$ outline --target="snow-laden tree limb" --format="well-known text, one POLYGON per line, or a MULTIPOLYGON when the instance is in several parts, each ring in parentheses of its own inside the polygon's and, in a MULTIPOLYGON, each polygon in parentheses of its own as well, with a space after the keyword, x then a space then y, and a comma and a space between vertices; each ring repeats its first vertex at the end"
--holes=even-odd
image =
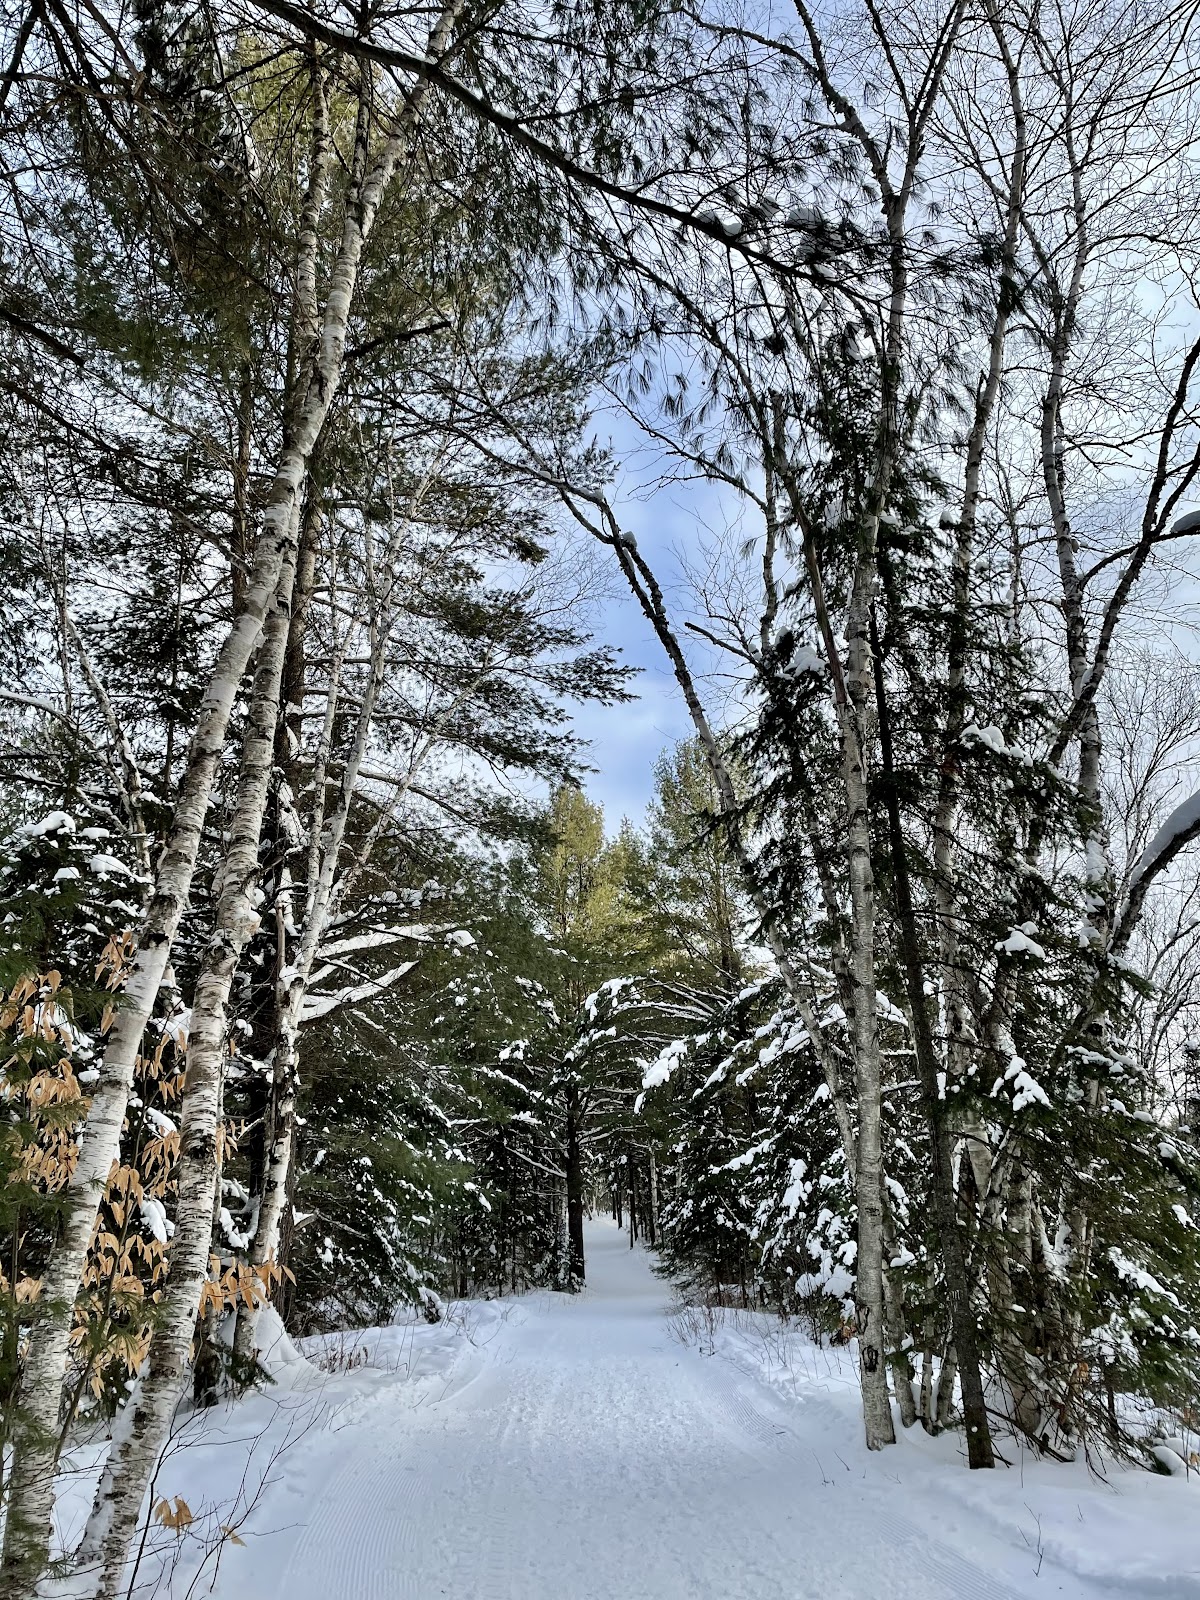
POLYGON ((418 965, 417 961, 413 960, 401 964, 376 978, 365 980, 358 985, 350 986, 329 995, 306 994, 300 1013, 300 1024, 305 1025, 326 1017, 345 1006, 357 1004, 376 997, 390 988, 418 965))

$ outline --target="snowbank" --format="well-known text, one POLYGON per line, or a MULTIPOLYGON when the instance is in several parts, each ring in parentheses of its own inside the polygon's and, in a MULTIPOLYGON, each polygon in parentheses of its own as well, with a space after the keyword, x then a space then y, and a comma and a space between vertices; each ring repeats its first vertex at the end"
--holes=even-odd
MULTIPOLYGON (((871 1456, 862 1445, 857 1374, 853 1349, 818 1346, 796 1326, 786 1327, 766 1314, 723 1312, 709 1323, 695 1346, 772 1389, 795 1410, 796 1424, 820 1451, 819 1434, 838 1447, 824 1464, 830 1473, 859 1475, 909 1516, 935 1530, 939 1538, 964 1550, 977 1549, 982 1529, 998 1537, 1012 1557, 1007 1579, 1014 1584, 1023 1568, 1030 1595, 1059 1593, 1062 1573, 1129 1596, 1200 1600, 1200 1472, 1185 1469, 1165 1477, 1117 1461, 1061 1463, 1039 1458, 1012 1438, 997 1443, 1008 1464, 992 1472, 968 1472, 962 1438, 953 1431, 933 1439, 918 1425, 906 1432, 897 1424, 897 1449, 871 1456)), ((676 1321, 683 1337, 688 1338, 687 1317, 676 1321)))
MULTIPOLYGON (((255 1341, 267 1378, 262 1388, 210 1410, 181 1409, 157 1475, 152 1503, 183 1501, 189 1521, 177 1532, 152 1518, 132 1595, 166 1600, 205 1593, 236 1551, 240 1563, 253 1564, 256 1543, 273 1549, 307 1513, 341 1463, 358 1425, 365 1424, 384 1406, 391 1420, 445 1398, 476 1375, 490 1341, 514 1308, 502 1304, 451 1305, 443 1322, 431 1326, 418 1312, 405 1313, 393 1326, 293 1341, 273 1306, 260 1310, 255 1341)), ((55 1506, 56 1554, 73 1550, 83 1529, 107 1451, 106 1440, 78 1444, 64 1457, 55 1506)), ((86 1591, 79 1581, 64 1577, 45 1590, 47 1600, 70 1600, 86 1591)), ((223 1577, 221 1594, 247 1592, 223 1577)))

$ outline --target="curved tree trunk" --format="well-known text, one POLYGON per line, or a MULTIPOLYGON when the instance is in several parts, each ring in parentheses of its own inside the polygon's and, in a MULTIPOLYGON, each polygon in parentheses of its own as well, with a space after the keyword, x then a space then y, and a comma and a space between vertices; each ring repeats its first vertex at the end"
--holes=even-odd
MULTIPOLYGON (((268 498, 244 608, 223 645, 206 694, 124 999, 114 1022, 69 1189, 63 1231, 47 1270, 39 1318, 32 1333, 21 1385, 0 1583, 11 1600, 29 1600, 48 1558, 60 1395, 68 1354, 73 1305, 82 1276, 97 1209, 120 1146, 121 1131, 139 1049, 189 895, 217 761, 223 747, 232 706, 287 559, 294 560, 300 498, 312 454, 337 392, 362 252, 422 98, 423 81, 410 93, 402 116, 370 171, 365 171, 370 118, 364 102, 357 137, 359 159, 317 338, 308 353, 307 371, 268 498)), ((305 279, 307 255, 315 255, 324 191, 324 160, 317 162, 302 218, 300 280, 305 279)), ((436 28, 430 51, 443 52, 455 11, 447 10, 436 28)))
POLYGON ((48 1265, 40 1307, 27 1350, 14 1427, 14 1451, 0 1585, 9 1600, 29 1600, 48 1558, 61 1391, 67 1363, 75 1297, 82 1279, 96 1215, 112 1168, 119 1157, 121 1134, 143 1034, 167 970, 172 945, 188 901, 217 762, 223 748, 235 696, 261 632, 263 620, 295 538, 295 512, 318 422, 316 415, 280 462, 263 522, 245 605, 222 646, 204 698, 151 898, 138 938, 137 954, 114 1020, 68 1189, 62 1230, 48 1265))
POLYGON ((242 953, 260 924, 256 906, 260 838, 270 782, 296 560, 294 553, 286 562, 259 655, 242 758, 238 799, 217 901, 216 926, 206 949, 192 1007, 182 1111, 176 1225, 169 1256, 170 1269, 147 1367, 120 1418, 76 1560, 83 1567, 96 1566, 97 1592, 107 1600, 115 1600, 145 1495, 180 1395, 211 1251, 214 1202, 220 1172, 219 1121, 226 1044, 228 996, 242 953))

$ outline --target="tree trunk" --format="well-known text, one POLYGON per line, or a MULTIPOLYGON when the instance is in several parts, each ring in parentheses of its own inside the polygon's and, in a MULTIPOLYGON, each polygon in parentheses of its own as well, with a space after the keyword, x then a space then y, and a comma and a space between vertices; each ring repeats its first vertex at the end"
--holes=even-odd
POLYGON ((286 562, 272 613, 267 620, 257 666, 242 759, 238 799, 217 899, 216 925, 205 952, 192 1006, 182 1109, 176 1226, 169 1253, 169 1273, 147 1369, 121 1415, 76 1560, 84 1569, 98 1563, 96 1592, 105 1600, 116 1600, 132 1535, 182 1387, 211 1250, 213 1209, 219 1176, 219 1114, 226 1048, 228 994, 243 951, 260 924, 256 907, 260 842, 270 783, 296 561, 294 555, 286 562))
POLYGON ((303 457, 291 451, 278 472, 260 540, 246 607, 224 642, 205 697, 151 899, 140 933, 134 964, 112 1026, 67 1193, 61 1233, 48 1264, 40 1306, 27 1351, 14 1427, 14 1450, 0 1587, 13 1600, 28 1600, 47 1561, 61 1390, 66 1368, 75 1297, 83 1275, 94 1222, 113 1165, 119 1158, 121 1134, 143 1033, 166 972, 172 944, 188 900, 216 765, 224 741, 231 709, 294 534, 292 512, 303 474, 303 457))
POLYGON ((954 1393, 958 1369, 957 1353, 952 1341, 947 1347, 938 1376, 935 1404, 935 1432, 948 1426, 953 1413, 954 1393))
MULTIPOLYGON (((117 1011, 67 1194, 61 1235, 46 1270, 39 1317, 30 1336, 13 1433, 14 1449, 0 1583, 8 1600, 30 1600, 48 1558, 61 1389, 68 1355, 73 1306, 83 1273, 96 1213, 115 1160, 142 1035, 151 1013, 189 895, 216 765, 223 747, 234 699, 258 640, 285 561, 294 551, 298 507, 311 456, 340 383, 348 325, 363 248, 429 85, 421 78, 409 93, 378 160, 364 178, 369 117, 365 98, 361 101, 355 172, 317 341, 309 354, 308 379, 296 406, 267 501, 244 606, 222 646, 205 695, 122 1006, 117 1011)), ((318 228, 324 197, 324 161, 316 163, 302 215, 298 278, 304 278, 309 255, 313 281, 318 228)), ((455 0, 442 11, 430 37, 428 53, 434 59, 444 54, 461 0, 455 0)))
POLYGON ((953 1154, 944 1100, 940 1096, 938 1063, 925 994, 925 976, 903 832, 878 629, 872 611, 871 624, 878 726, 897 920, 922 1101, 930 1139, 932 1191, 952 1330, 959 1363, 970 1467, 991 1468, 994 1462, 980 1362, 978 1337, 954 1183, 953 1154))
MULTIPOLYGON (((842 716, 847 810, 847 837, 851 899, 851 949, 850 978, 853 1007, 850 1023, 854 1042, 858 1113, 856 1194, 857 1210, 857 1246, 855 1292, 857 1330, 866 1441, 871 1450, 896 1442, 887 1387, 883 1244, 884 1221, 881 1080, 874 950, 875 908, 869 805, 861 737, 852 726, 848 706, 842 716)), ((865 637, 852 638, 852 674, 858 681, 871 672, 865 637)), ((860 688, 857 699, 866 701, 860 688)))
POLYGON ((938 1432, 933 1397, 933 1355, 927 1330, 925 1346, 922 1353, 920 1384, 919 1415, 926 1431, 932 1434, 938 1432))
POLYGON ((234 700, 295 537, 295 510, 312 442, 328 404, 313 407, 306 433, 280 462, 263 524, 245 607, 224 642, 205 695, 151 899, 139 936, 137 954, 113 1023, 68 1190, 61 1233, 48 1265, 38 1318, 27 1351, 14 1432, 14 1453, 0 1586, 11 1600, 31 1600, 37 1578, 47 1562, 61 1388, 67 1361, 74 1301, 83 1273, 95 1218, 112 1167, 119 1157, 121 1133, 142 1037, 165 975, 172 945, 188 900, 217 761, 222 750, 234 700))
POLYGON ((566 1128, 566 1185, 568 1236, 568 1271, 572 1287, 581 1286, 585 1280, 583 1171, 581 1141, 581 1120, 578 1093, 573 1086, 567 1093, 566 1128))
MULTIPOLYGON (((336 898, 334 881, 354 793, 371 728, 374 703, 384 678, 388 618, 377 614, 372 619, 372 674, 360 710, 354 747, 345 764, 333 814, 324 826, 324 759, 319 760, 314 802, 316 819, 311 833, 303 935, 296 959, 278 985, 271 1107, 271 1137, 266 1157, 264 1180, 249 1257, 256 1268, 278 1257, 285 1213, 292 1187, 299 1077, 299 1039, 303 1006, 317 951, 336 898)), ((422 78, 409 93, 388 140, 370 172, 366 172, 369 125, 366 96, 361 100, 354 161, 355 189, 349 202, 339 262, 353 259, 344 303, 348 312, 362 249, 372 227, 383 195, 417 121, 429 82, 422 78)), ((433 61, 446 54, 452 28, 465 0, 447 0, 430 34, 426 54, 433 61)), ((253 1358, 257 1307, 238 1306, 234 1343, 234 1360, 248 1366, 253 1358)), ((327 731, 331 737, 337 696, 331 693, 327 710, 327 731)), ((344 326, 337 347, 340 359, 344 352, 344 326)), ((327 313, 321 341, 324 349, 329 318, 327 313)))
MULTIPOLYGON (((198 1410, 214 1407, 221 1398, 225 1365, 224 1353, 220 1340, 221 1312, 215 1300, 210 1303, 198 1328, 193 1357, 193 1403, 198 1410)), ((218 1171, 213 1196, 213 1208, 210 1227, 213 1240, 218 1237, 223 1194, 220 1169, 218 1171)), ((220 1128, 224 1118, 224 1073, 222 1074, 216 1122, 220 1128)))
MULTIPOLYGON (((912 1365, 908 1347, 905 1342, 904 1303, 901 1286, 897 1273, 887 1269, 884 1276, 885 1306, 887 1322, 888 1343, 890 1347, 893 1387, 903 1427, 907 1429, 916 1422, 918 1414, 913 1388, 912 1365)), ((884 1210, 884 1242, 887 1255, 892 1259, 897 1248, 894 1223, 889 1209, 884 1210)))

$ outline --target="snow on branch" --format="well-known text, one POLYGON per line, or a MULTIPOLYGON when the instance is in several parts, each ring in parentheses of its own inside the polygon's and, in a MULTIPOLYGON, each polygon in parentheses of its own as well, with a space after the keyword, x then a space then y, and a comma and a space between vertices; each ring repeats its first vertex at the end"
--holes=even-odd
POLYGON ((422 942, 428 942, 447 931, 447 927, 437 928, 424 924, 411 924, 402 926, 377 929, 332 941, 321 945, 317 953, 320 960, 325 961, 359 951, 384 947, 401 939, 409 939, 422 942))
POLYGON ((1186 845, 1200 835, 1200 789, 1176 807, 1158 830, 1136 863, 1130 877, 1131 890, 1138 885, 1148 876, 1152 876, 1167 866, 1186 845))
POLYGON ((1155 877, 1169 866, 1188 844, 1200 836, 1200 790, 1187 798, 1170 813, 1135 864, 1131 873, 1125 906, 1116 929, 1112 943, 1113 955, 1118 955, 1124 950, 1139 919, 1149 889, 1155 877))
POLYGON ((304 1000, 299 1023, 304 1025, 324 1017, 345 1006, 374 998, 395 984, 417 965, 417 961, 408 961, 375 978, 328 995, 310 995, 304 1000))

